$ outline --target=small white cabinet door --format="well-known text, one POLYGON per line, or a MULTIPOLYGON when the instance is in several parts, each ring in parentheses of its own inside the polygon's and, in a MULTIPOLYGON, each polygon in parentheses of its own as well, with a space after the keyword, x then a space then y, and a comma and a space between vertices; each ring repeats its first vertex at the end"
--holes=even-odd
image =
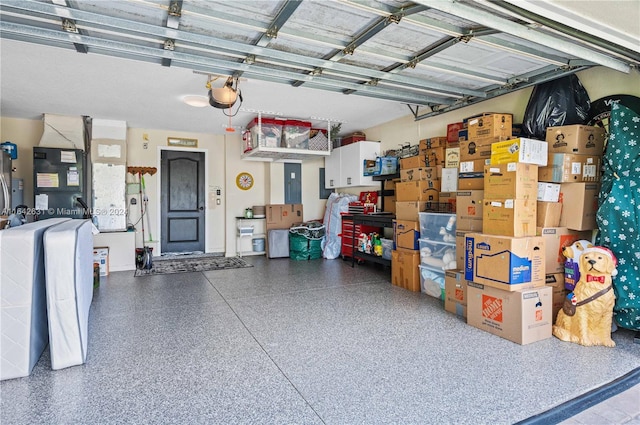
POLYGON ((325 189, 331 189, 340 187, 341 161, 341 150, 338 148, 333 150, 329 156, 325 158, 325 189))
POLYGON ((340 187, 365 186, 371 186, 376 184, 371 176, 363 176, 364 166, 364 159, 375 160, 380 154, 380 143, 371 141, 362 141, 340 147, 341 155, 341 160, 340 187))

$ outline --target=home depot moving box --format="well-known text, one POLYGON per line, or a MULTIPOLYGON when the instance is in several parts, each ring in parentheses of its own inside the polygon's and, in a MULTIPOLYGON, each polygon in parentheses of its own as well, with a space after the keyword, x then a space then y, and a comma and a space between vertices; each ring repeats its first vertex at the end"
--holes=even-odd
POLYGON ((538 174, 539 181, 560 183, 569 182, 595 182, 600 180, 600 156, 583 155, 560 153, 553 153, 548 155, 548 162, 546 167, 540 167, 538 174))
POLYGON ((567 246, 578 240, 592 240, 592 231, 579 231, 571 230, 565 227, 552 227, 544 228, 538 227, 535 235, 544 237, 545 251, 545 269, 547 274, 558 273, 563 273, 566 259, 562 253, 562 249, 567 246))
POLYGON ((503 235, 517 237, 534 236, 537 218, 537 201, 535 199, 484 199, 483 204, 483 233, 495 235, 503 235))
POLYGON ((473 282, 469 282, 467 290, 467 324, 509 340, 523 345, 550 338, 552 334, 553 314, 553 296, 551 287, 543 286, 531 289, 523 289, 510 292, 473 282))
POLYGON ((457 267, 462 267, 465 263, 465 249, 466 235, 470 233, 474 233, 474 231, 460 230, 456 230, 455 234, 456 238, 456 261, 457 267))
POLYGON ((458 191, 456 199, 456 226, 457 230, 470 231, 482 231, 483 209, 484 190, 471 190, 469 191, 458 191))
POLYGON ((265 206, 266 214, 266 226, 267 230, 276 229, 289 229, 292 225, 303 222, 303 204, 270 204, 265 206))
POLYGON ((547 127, 546 132, 546 140, 549 144, 549 152, 554 153, 560 153, 581 154, 597 156, 601 156, 603 153, 604 144, 606 136, 606 130, 601 127, 582 125, 571 125, 555 127, 547 127))
POLYGON ((420 292, 420 279, 419 270, 420 258, 419 251, 409 250, 400 248, 392 251, 392 284, 409 290, 415 292, 420 292))
POLYGON ((445 272, 445 293, 444 306, 445 310, 462 317, 467 317, 467 302, 466 298, 467 288, 467 282, 464 278, 464 272, 460 270, 449 270, 445 272))
POLYGON ((546 167, 548 159, 548 146, 546 141, 542 141, 524 138, 518 138, 499 142, 491 143, 491 164, 498 164, 514 162, 533 164, 546 167))
POLYGON ((560 222, 560 226, 575 230, 591 230, 597 227, 595 218, 598 207, 599 183, 562 183, 560 191, 560 201, 562 204, 562 210, 560 222))
POLYGON ((512 129, 513 119, 512 114, 489 113, 467 119, 468 139, 474 141, 479 144, 489 144, 495 141, 505 140, 511 138, 512 134, 512 129))
POLYGON ((545 285, 545 252, 544 239, 540 237, 525 237, 521 238, 473 233, 468 233, 465 238, 465 279, 478 283, 509 291, 545 285))
POLYGON ((484 168, 484 196, 488 199, 537 199, 538 189, 538 166, 530 164, 518 163, 505 163, 507 164, 486 165, 484 168))

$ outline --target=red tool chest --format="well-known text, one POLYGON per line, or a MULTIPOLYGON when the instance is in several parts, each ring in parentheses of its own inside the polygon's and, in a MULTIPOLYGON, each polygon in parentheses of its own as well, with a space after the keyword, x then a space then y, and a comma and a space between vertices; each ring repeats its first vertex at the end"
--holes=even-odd
MULTIPOLYGON (((354 226, 352 217, 349 215, 342 215, 341 250, 341 255, 343 259, 348 258, 352 258, 354 246, 353 247, 354 239, 354 226)), ((382 229, 378 227, 359 224, 355 226, 355 240, 356 248, 357 250, 358 238, 360 233, 381 233, 382 229)))

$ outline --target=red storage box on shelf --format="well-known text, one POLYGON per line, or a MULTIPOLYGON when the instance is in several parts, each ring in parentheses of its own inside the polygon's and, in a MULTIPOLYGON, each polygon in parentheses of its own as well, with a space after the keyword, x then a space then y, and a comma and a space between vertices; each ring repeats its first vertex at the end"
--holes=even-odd
POLYGON ((251 137, 251 147, 255 148, 259 146, 266 147, 279 147, 281 143, 283 127, 284 121, 271 118, 261 118, 260 126, 258 117, 256 117, 247 125, 247 129, 250 131, 251 137))
POLYGON ((309 137, 311 129, 311 123, 297 120, 285 120, 283 128, 282 147, 301 149, 308 149, 309 141, 309 137))
POLYGON ((356 132, 346 137, 343 137, 342 140, 341 144, 342 146, 357 142, 366 140, 366 136, 365 134, 360 132, 356 132))

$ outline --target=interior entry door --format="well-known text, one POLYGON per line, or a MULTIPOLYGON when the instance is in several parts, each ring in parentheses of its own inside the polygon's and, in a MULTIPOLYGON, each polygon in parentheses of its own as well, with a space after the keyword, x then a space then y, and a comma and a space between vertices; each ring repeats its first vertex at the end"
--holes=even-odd
POLYGON ((284 166, 285 200, 285 204, 302 204, 301 195, 302 186, 301 177, 301 164, 295 163, 285 163, 284 166))
POLYGON ((161 154, 161 247, 162 253, 171 252, 205 252, 205 160, 203 152, 195 152, 163 150, 161 154))

